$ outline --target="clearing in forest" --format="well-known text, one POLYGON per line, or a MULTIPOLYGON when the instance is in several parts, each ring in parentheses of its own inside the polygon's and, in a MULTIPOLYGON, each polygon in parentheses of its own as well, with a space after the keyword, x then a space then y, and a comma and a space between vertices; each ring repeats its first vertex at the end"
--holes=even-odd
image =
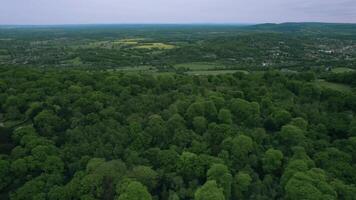
POLYGON ((343 67, 340 67, 332 69, 332 72, 335 73, 342 73, 353 72, 356 70, 349 68, 343 67))
POLYGON ((161 43, 157 42, 159 43, 143 43, 139 45, 134 47, 134 48, 141 49, 168 49, 166 50, 175 48, 175 46, 174 45, 161 43))
POLYGON ((351 92, 352 88, 349 86, 344 84, 336 83, 329 82, 322 79, 320 79, 316 81, 316 84, 321 87, 324 88, 326 88, 339 91, 342 92, 351 92))

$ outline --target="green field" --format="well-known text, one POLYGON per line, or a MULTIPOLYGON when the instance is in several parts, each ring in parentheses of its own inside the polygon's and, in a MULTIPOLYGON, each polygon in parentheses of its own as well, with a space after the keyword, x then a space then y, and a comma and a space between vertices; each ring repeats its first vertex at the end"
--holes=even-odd
POLYGON ((186 68, 190 70, 203 70, 220 69, 225 68, 225 66, 221 65, 222 64, 211 62, 213 63, 205 62, 194 62, 190 63, 186 63, 178 64, 173 67, 178 68, 186 68))
POLYGON ((144 38, 130 38, 126 39, 122 39, 118 40, 120 42, 138 42, 146 39, 144 38))
POLYGON ((121 41, 112 42, 115 44, 130 45, 136 45, 139 43, 136 41, 123 41, 125 42, 121 41))
POLYGON ((135 38, 133 39, 122 39, 114 41, 102 41, 90 42, 89 44, 81 46, 81 47, 86 48, 112 48, 115 46, 135 46, 135 47, 140 44, 140 42, 144 40, 144 38, 135 38))
POLYGON ((350 86, 343 84, 328 82, 324 80, 320 79, 316 81, 316 84, 321 87, 324 88, 326 88, 336 90, 342 92, 351 92, 352 90, 352 88, 350 86))
POLYGON ((112 42, 115 44, 128 45, 136 45, 141 41, 145 40, 145 38, 131 38, 129 39, 121 39, 117 41, 112 42))
POLYGON ((196 71, 190 71, 186 72, 186 74, 191 75, 215 75, 226 74, 230 74, 238 72, 242 72, 243 73, 248 74, 249 72, 242 70, 200 70, 196 71))
POLYGON ((102 41, 89 43, 88 45, 85 45, 85 47, 90 48, 110 48, 122 46, 128 46, 134 49, 162 49, 166 50, 175 48, 175 46, 170 44, 167 44, 159 42, 152 42, 144 41, 147 39, 143 38, 134 38, 130 39, 122 39, 114 41, 102 41))
POLYGON ((65 61, 69 64, 75 66, 82 65, 83 63, 80 57, 76 57, 76 58, 69 60, 65 61))
POLYGON ((354 72, 355 70, 350 68, 340 67, 338 68, 336 68, 332 69, 332 72, 335 73, 341 73, 354 72))
POLYGON ((134 47, 134 48, 141 49, 172 49, 176 47, 173 45, 161 43, 141 43, 143 44, 139 44, 139 45, 134 47))
POLYGON ((118 68, 117 71, 133 72, 144 71, 155 71, 155 68, 151 66, 137 66, 135 67, 126 67, 118 68))

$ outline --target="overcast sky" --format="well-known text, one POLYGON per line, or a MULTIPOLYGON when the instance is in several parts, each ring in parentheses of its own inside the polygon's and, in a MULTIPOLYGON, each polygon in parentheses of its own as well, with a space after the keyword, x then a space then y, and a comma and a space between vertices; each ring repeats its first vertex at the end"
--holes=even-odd
POLYGON ((86 24, 109 23, 253 23, 276 22, 299 22, 303 21, 324 22, 339 22, 356 23, 356 0, 0 0, 0 24, 86 24))

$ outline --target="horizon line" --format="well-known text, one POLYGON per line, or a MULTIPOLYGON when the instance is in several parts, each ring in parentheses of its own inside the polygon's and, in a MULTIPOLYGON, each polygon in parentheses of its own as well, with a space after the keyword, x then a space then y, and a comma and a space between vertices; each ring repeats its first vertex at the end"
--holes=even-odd
POLYGON ((238 26, 236 25, 243 26, 257 25, 266 24, 274 24, 279 25, 277 24, 298 23, 312 23, 333 24, 356 24, 356 21, 355 23, 351 22, 334 22, 314 21, 288 21, 284 22, 254 22, 256 23, 250 22, 192 22, 188 23, 182 22, 146 22, 114 23, 64 23, 42 24, 35 24, 37 23, 31 24, 0 24, 0 26, 80 26, 111 25, 223 25, 238 26))

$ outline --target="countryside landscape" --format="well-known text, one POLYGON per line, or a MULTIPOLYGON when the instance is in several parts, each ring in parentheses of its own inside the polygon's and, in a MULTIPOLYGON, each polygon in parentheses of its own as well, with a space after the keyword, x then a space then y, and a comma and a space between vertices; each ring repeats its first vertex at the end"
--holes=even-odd
MULTIPOLYGON (((8 23, 0 16, 0 50, 0 200, 268 200, 356 200, 356 24, 347 22, 221 23, 159 23, 35 24, 8 23)), ((187 11, 187 17, 195 18, 187 11)))

